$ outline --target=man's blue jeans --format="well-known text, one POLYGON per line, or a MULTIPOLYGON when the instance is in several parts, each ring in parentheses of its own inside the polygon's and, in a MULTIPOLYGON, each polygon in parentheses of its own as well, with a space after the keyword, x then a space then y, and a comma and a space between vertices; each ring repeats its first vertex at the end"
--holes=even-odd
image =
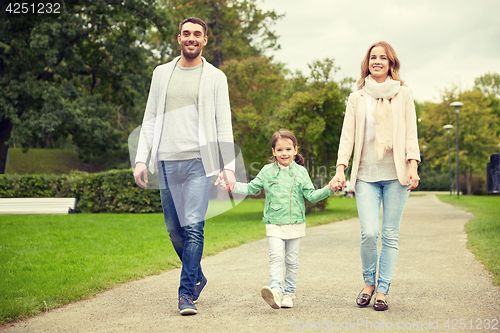
POLYGON ((210 177, 206 177, 206 175, 200 158, 181 161, 161 161, 159 171, 161 199, 165 222, 172 244, 182 263, 179 292, 179 296, 184 295, 192 297, 196 283, 202 279, 203 275, 200 262, 203 253, 205 216, 208 206, 210 190, 210 177))
POLYGON ((361 228, 361 244, 360 248, 362 263, 363 276, 366 285, 375 285, 378 255, 377 246, 378 237, 380 232, 379 221, 380 205, 383 204, 382 233, 381 237, 382 241, 382 247, 379 260, 379 270, 377 288, 376 292, 388 294, 389 288, 393 275, 398 254, 398 242, 399 230, 403 212, 410 191, 407 191, 407 187, 400 184, 398 180, 393 180, 373 182, 365 182, 358 179, 355 186, 356 199, 358 212, 361 228))

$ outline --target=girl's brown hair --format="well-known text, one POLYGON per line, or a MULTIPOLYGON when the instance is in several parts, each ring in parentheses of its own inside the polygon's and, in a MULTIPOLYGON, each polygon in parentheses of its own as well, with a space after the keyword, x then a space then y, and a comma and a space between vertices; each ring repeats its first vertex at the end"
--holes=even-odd
POLYGON ((400 67, 400 62, 394 50, 390 44, 384 41, 380 41, 375 43, 370 46, 362 62, 361 67, 361 77, 357 82, 357 86, 358 90, 362 89, 365 84, 365 78, 370 75, 369 66, 370 55, 373 48, 377 46, 382 46, 386 53, 387 57, 389 61, 389 69, 388 74, 393 80, 400 81, 402 86, 404 82, 400 77, 399 71, 400 67))
MULTIPOLYGON (((288 139, 292 141, 293 145, 295 148, 299 148, 297 142, 297 140, 294 134, 288 130, 284 129, 280 129, 274 133, 271 139, 271 145, 273 149, 275 149, 276 143, 279 139, 288 139)), ((298 153, 296 154, 294 158, 295 162, 300 165, 305 167, 305 162, 303 156, 298 153)), ((271 162, 272 162, 276 161, 276 157, 273 155, 271 159, 270 158, 271 162)))

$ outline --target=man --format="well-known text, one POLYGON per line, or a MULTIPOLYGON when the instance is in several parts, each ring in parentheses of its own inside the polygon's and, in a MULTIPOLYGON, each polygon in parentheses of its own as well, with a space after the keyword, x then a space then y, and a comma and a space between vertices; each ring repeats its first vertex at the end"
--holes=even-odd
POLYGON ((197 314, 196 302, 207 282, 200 265, 204 242, 203 232, 211 185, 210 176, 219 175, 218 180, 226 179, 231 189, 235 188, 233 139, 227 80, 225 74, 206 61, 202 56, 203 47, 207 44, 207 26, 201 19, 191 17, 182 21, 179 27, 178 41, 181 47, 181 55, 170 62, 159 66, 154 70, 138 146, 134 176, 136 184, 146 189, 148 180, 146 162, 150 153, 149 169, 152 174, 157 167, 159 169, 160 191, 165 223, 173 246, 182 262, 182 266, 179 291, 179 310, 182 315, 197 314))

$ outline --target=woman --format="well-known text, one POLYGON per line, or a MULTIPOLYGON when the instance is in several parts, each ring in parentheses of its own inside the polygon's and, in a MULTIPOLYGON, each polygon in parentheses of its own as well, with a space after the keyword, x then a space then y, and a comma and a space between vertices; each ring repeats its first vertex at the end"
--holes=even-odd
POLYGON ((361 247, 362 270, 365 285, 356 299, 357 306, 364 307, 369 305, 377 283, 374 309, 380 311, 388 310, 386 299, 397 259, 399 229, 404 206, 410 191, 418 186, 419 179, 417 169, 420 158, 418 143, 415 107, 410 88, 404 85, 399 75, 400 63, 393 48, 386 42, 382 41, 370 46, 361 66, 361 77, 358 81, 358 90, 349 96, 340 141, 336 173, 329 185, 331 189, 345 186, 346 179, 344 173, 354 148, 354 155, 350 182, 355 191, 358 212, 361 228, 361 247), (376 281, 377 261, 378 257, 377 244, 379 233, 379 215, 381 202, 383 202, 382 241, 382 249, 380 253, 378 280, 376 281))

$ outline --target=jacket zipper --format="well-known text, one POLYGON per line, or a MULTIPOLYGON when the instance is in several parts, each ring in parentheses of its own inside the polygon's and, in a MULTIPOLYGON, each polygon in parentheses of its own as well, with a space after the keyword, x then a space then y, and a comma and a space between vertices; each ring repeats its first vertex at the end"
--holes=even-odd
POLYGON ((290 194, 290 215, 289 220, 291 224, 292 222, 292 202, 293 190, 295 183, 295 182, 297 175, 295 175, 293 181, 290 194))

